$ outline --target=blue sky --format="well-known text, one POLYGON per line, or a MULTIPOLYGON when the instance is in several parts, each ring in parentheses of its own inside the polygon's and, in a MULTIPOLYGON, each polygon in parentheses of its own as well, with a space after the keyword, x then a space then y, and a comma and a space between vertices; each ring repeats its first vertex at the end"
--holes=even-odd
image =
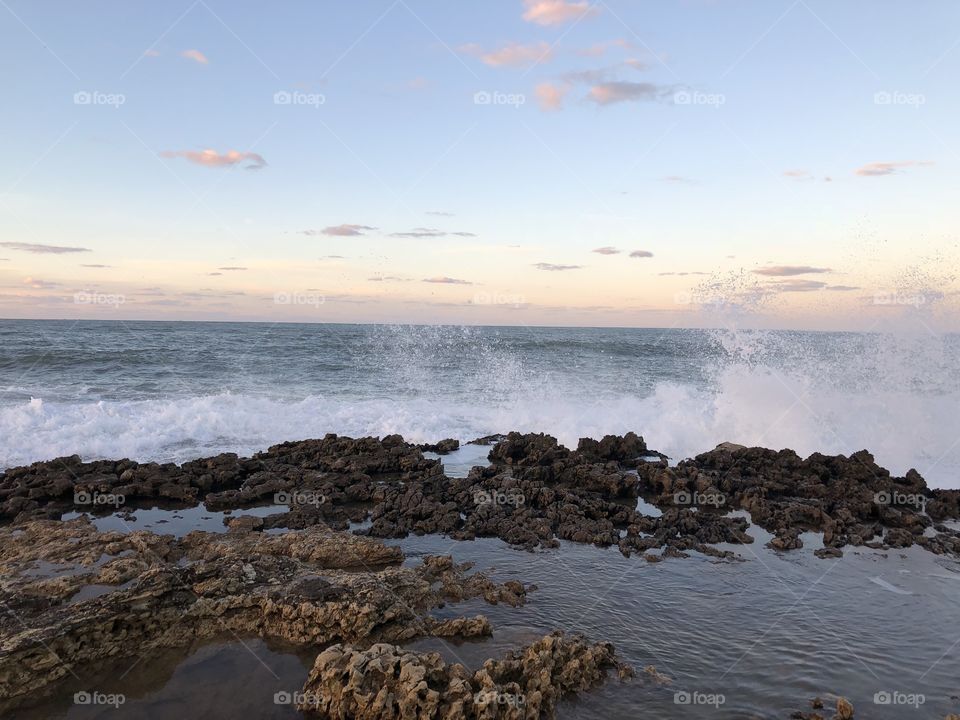
POLYGON ((4 92, 0 189, 0 315, 12 317, 106 317, 648 325, 697 324, 703 300, 755 301, 773 325, 854 328, 896 310, 922 305, 952 319, 956 310, 957 222, 954 175, 960 149, 955 84, 960 56, 960 5, 948 3, 687 0, 667 3, 498 0, 494 2, 230 3, 226 2, 88 3, 3 1, 0 5, 0 63, 4 92))

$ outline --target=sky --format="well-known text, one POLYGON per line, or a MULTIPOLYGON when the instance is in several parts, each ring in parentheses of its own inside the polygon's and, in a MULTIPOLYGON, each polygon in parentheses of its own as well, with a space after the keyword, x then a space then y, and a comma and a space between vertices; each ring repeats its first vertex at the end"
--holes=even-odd
POLYGON ((600 0, 384 0, 264 3, 210 0, 147 2, 0 0, 0 148, 0 317, 433 323, 677 327, 708 325, 718 308, 748 311, 759 326, 819 329, 871 329, 895 317, 960 330, 958 220, 960 5, 954 1, 834 0, 600 0))

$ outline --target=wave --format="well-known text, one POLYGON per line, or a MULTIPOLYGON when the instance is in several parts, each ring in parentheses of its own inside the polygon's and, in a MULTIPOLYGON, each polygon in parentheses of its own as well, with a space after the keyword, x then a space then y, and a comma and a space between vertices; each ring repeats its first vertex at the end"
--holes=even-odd
POLYGON ((422 442, 452 437, 465 441, 499 431, 547 432, 573 447, 579 438, 633 430, 643 435, 650 446, 678 460, 707 450, 724 441, 797 450, 802 456, 816 451, 848 454, 865 448, 873 452, 879 463, 899 475, 913 466, 934 486, 960 487, 960 448, 957 443, 956 412, 960 399, 956 393, 918 396, 911 388, 893 387, 883 392, 839 391, 808 376, 737 363, 718 372, 713 388, 661 381, 646 395, 599 396, 585 388, 557 387, 551 392, 529 391, 506 397, 465 398, 441 394, 411 398, 310 396, 295 400, 231 393, 133 401, 51 402, 40 399, 0 408, 0 468, 77 453, 85 459, 128 457, 143 461, 182 461, 221 452, 252 453, 282 441, 322 436, 329 432, 354 436, 400 433, 409 441, 422 442))

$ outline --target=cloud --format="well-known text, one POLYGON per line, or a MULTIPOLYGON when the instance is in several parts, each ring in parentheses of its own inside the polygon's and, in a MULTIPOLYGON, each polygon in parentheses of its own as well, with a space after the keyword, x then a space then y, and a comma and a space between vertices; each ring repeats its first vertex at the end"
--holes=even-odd
POLYGON ((375 276, 367 278, 369 282, 408 282, 408 279, 397 276, 375 276))
POLYGON ((906 168, 912 167, 931 166, 935 164, 930 161, 919 161, 911 160, 909 161, 885 162, 877 162, 869 163, 857 169, 854 174, 863 177, 877 177, 895 174, 906 168))
POLYGON ((807 179, 812 179, 813 176, 808 171, 799 169, 793 169, 791 170, 787 170, 783 172, 783 176, 787 177, 800 180, 807 179))
POLYGON ((588 100, 602 106, 623 102, 650 102, 659 100, 667 96, 672 92, 670 88, 652 83, 624 81, 609 81, 594 85, 589 91, 588 100))
POLYGON ((561 85, 549 82, 545 82, 535 86, 535 95, 539 104, 540 109, 544 111, 557 111, 562 109, 563 101, 571 88, 567 85, 561 85))
POLYGON ((171 158, 182 157, 190 162, 211 168, 231 167, 246 162, 245 169, 254 170, 259 170, 267 165, 265 159, 257 153, 231 150, 221 154, 211 148, 200 151, 164 151, 160 153, 160 157, 171 158))
POLYGON ((769 266, 752 271, 756 274, 766 276, 781 277, 785 277, 809 274, 819 274, 832 272, 830 268, 825 268, 809 266, 769 266))
POLYGON ((460 231, 452 232, 443 231, 435 228, 418 227, 408 232, 395 232, 390 234, 391 237, 402 238, 436 238, 449 236, 466 237, 477 237, 474 233, 460 231))
POLYGON ((654 256, 652 252, 644 250, 637 250, 630 253, 629 257, 634 258, 651 258, 654 256))
POLYGON ((34 289, 50 289, 60 287, 60 283, 49 282, 29 277, 24 278, 23 283, 34 289))
POLYGON ((541 262, 533 265, 539 270, 555 272, 580 269, 584 266, 576 265, 565 265, 541 262))
POLYGON ((831 285, 825 288, 826 290, 831 291, 838 291, 843 292, 860 290, 861 288, 857 286, 831 285))
POLYGON ((206 276, 221 276, 224 274, 221 272, 211 272, 206 274, 208 275, 206 276))
POLYGON ((349 237, 365 235, 368 231, 374 231, 379 229, 375 227, 357 224, 343 224, 336 226, 329 226, 320 230, 311 229, 299 231, 299 233, 307 236, 314 237, 321 235, 340 237, 349 237))
POLYGON ((552 47, 546 41, 531 45, 524 45, 516 43, 511 43, 499 48, 487 51, 480 46, 474 43, 463 45, 459 49, 462 53, 477 57, 484 63, 493 67, 525 67, 550 61, 554 55, 552 47))
POLYGON ((427 283, 442 284, 471 285, 474 283, 460 279, 442 276, 438 276, 440 277, 426 278, 421 281, 427 283))
POLYGON ((0 247, 37 254, 62 254, 84 252, 91 252, 89 248, 50 245, 15 242, 0 242, 0 247))
POLYGON ((322 259, 346 259, 345 256, 339 255, 327 255, 322 257, 324 258, 322 259))
POLYGON ((696 182, 689 178, 683 176, 675 175, 669 175, 661 178, 662 181, 665 182, 683 184, 693 184, 696 182))
POLYGON ((599 57, 604 55, 610 48, 617 47, 629 50, 637 49, 636 45, 623 38, 619 38, 609 41, 597 43, 591 46, 575 51, 577 55, 584 57, 599 57))
POLYGON ((426 214, 431 216, 442 217, 454 217, 455 215, 454 213, 442 211, 427 211, 426 214))
POLYGON ((180 53, 181 57, 192 60, 200 64, 206 65, 210 62, 207 57, 201 52, 195 49, 189 49, 180 53))
POLYGON ((216 270, 225 271, 244 271, 248 269, 247 267, 233 266, 227 266, 223 267, 220 267, 216 270))
POLYGON ((620 250, 614 247, 610 246, 606 246, 604 247, 596 248, 591 252, 603 255, 615 255, 621 252, 620 250))
POLYGON ((699 271, 683 271, 681 272, 661 272, 657 274, 660 276, 706 276, 711 273, 699 271))
POLYGON ((581 0, 574 2, 567 0, 524 0, 525 10, 522 17, 526 21, 545 26, 561 24, 598 14, 599 10, 587 0, 581 0))
POLYGON ((779 292, 808 292, 821 290, 827 287, 827 283, 811 280, 795 279, 793 280, 787 280, 770 283, 767 285, 772 289, 779 292))
POLYGON ((114 266, 103 264, 81 264, 81 267, 101 269, 107 268, 111 268, 114 266))

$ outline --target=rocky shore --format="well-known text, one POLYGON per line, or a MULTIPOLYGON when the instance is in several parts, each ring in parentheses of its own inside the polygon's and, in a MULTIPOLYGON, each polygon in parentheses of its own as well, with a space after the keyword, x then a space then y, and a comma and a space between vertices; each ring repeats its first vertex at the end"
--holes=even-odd
POLYGON ((563 695, 589 690, 613 672, 624 678, 631 674, 609 644, 557 632, 473 671, 432 654, 406 651, 401 645, 420 637, 481 638, 496 631, 484 616, 438 618, 433 610, 477 597, 494 604, 523 605, 534 588, 515 577, 498 582, 449 556, 428 556, 415 564, 383 539, 438 533, 459 541, 491 536, 522 550, 555 548, 562 540, 608 547, 655 562, 702 552, 718 561, 738 559, 735 546, 753 542, 750 523, 774 534, 769 546, 781 552, 800 550, 804 531, 823 533, 818 558, 838 557, 846 546, 901 548, 916 545, 932 553, 960 557, 960 533, 945 524, 960 517, 960 492, 930 489, 915 470, 895 478, 863 450, 847 458, 725 445, 674 465, 635 434, 581 440, 576 449, 565 448, 549 435, 512 433, 474 441, 489 446, 488 465, 473 467, 465 477, 447 477, 441 461, 423 455, 456 451, 456 439, 417 447, 396 436, 354 439, 335 436, 278 445, 247 459, 224 454, 179 465, 65 458, 9 469, 0 476, 0 626, 0 713, 50 692, 73 671, 224 635, 272 638, 319 652, 302 694, 301 711, 322 718, 549 718, 563 695), (100 532, 87 515, 64 520, 66 513, 121 513, 158 504, 225 512, 226 533, 195 531, 179 537, 148 532, 100 532), (273 506, 275 513, 243 514, 247 508, 273 506))

